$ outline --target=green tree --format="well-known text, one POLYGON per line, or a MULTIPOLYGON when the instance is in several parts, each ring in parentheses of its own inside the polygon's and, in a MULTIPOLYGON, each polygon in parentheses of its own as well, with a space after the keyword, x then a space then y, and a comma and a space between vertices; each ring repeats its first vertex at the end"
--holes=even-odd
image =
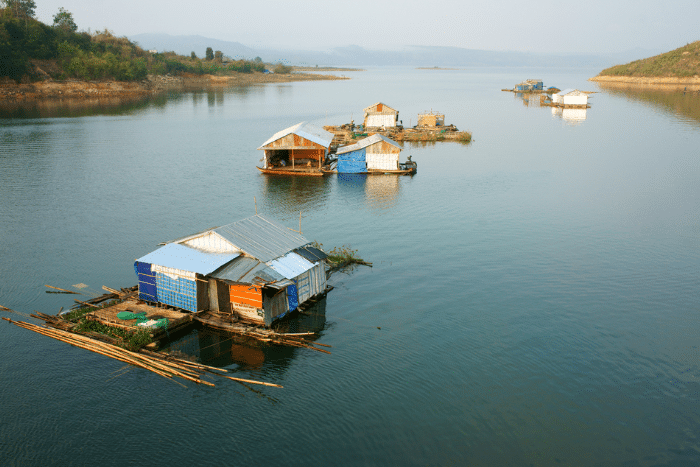
POLYGON ((62 7, 60 7, 58 13, 53 17, 54 19, 53 26, 61 29, 65 32, 76 32, 78 28, 74 21, 72 13, 66 10, 62 7))
POLYGON ((207 47, 206 52, 206 60, 208 60, 210 61, 214 59, 214 53, 212 48, 211 47, 207 47))
POLYGON ((35 14, 36 4, 34 0, 0 0, 0 4, 7 8, 15 18, 29 18, 34 17, 35 14))
POLYGON ((255 62, 258 63, 262 63, 262 58, 258 56, 257 55, 254 59, 255 62))
POLYGON ((197 59, 196 53, 193 50, 191 53, 191 59, 193 60, 197 59))
POLYGON ((214 58, 217 62, 221 63, 223 60, 223 54, 221 51, 217 50, 214 54, 214 58))

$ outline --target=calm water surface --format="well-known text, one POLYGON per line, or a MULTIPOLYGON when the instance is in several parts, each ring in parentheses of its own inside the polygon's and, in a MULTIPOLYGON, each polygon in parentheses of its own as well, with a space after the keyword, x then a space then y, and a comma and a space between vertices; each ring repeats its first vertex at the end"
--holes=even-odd
POLYGON ((320 342, 332 345, 332 355, 288 348, 249 348, 203 330, 184 337, 173 346, 230 369, 234 375, 280 383, 286 388, 249 389, 217 380, 217 387, 182 386, 153 374, 0 322, 0 462, 4 465, 542 465, 696 465, 700 460, 700 370, 698 363, 700 232, 700 120, 693 100, 651 98, 601 90, 585 113, 563 113, 525 103, 521 96, 499 91, 527 78, 542 78, 547 86, 600 90, 585 80, 598 70, 494 69, 440 70, 378 68, 350 74, 350 81, 294 83, 166 96, 148 103, 108 109, 10 109, 0 121, 0 305, 24 312, 55 312, 72 304, 72 296, 45 294, 44 284, 64 287, 84 282, 90 291, 136 284, 132 262, 165 241, 252 215, 258 210, 296 228, 301 210, 303 235, 328 247, 349 245, 375 265, 332 276, 334 289, 316 310, 291 324, 301 329, 322 329, 320 342), (253 168, 262 155, 256 148, 275 132, 303 120, 329 125, 361 120, 363 108, 379 101, 399 109, 404 125, 415 124, 417 113, 432 109, 445 113, 447 122, 474 133, 472 144, 447 143, 404 147, 420 165, 415 177, 265 178, 253 168))

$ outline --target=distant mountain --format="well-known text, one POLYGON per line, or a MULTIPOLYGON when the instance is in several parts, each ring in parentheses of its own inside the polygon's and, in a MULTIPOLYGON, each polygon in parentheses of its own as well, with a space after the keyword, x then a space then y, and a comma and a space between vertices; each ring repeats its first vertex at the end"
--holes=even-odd
POLYGON ((256 51, 240 43, 207 38, 199 35, 181 36, 174 36, 166 34, 158 34, 148 33, 146 34, 140 34, 130 37, 131 40, 136 42, 144 49, 149 50, 154 49, 160 52, 172 51, 182 55, 189 56, 193 50, 199 58, 204 57, 207 47, 211 47, 215 51, 220 50, 225 55, 235 59, 242 59, 240 58, 252 59, 258 55, 256 51))
POLYGON ((654 52, 637 49, 621 53, 600 55, 531 53, 512 51, 489 51, 452 47, 430 46, 407 46, 394 50, 369 50, 356 45, 332 48, 327 51, 314 51, 271 49, 253 49, 237 42, 230 42, 198 36, 172 36, 165 34, 140 34, 132 37, 143 49, 156 49, 160 51, 171 51, 188 56, 193 50, 199 57, 203 56, 207 47, 221 51, 226 55, 236 59, 241 58, 251 59, 257 56, 270 63, 282 62, 287 64, 312 66, 319 65, 351 65, 356 66, 373 65, 436 66, 462 67, 467 66, 518 66, 549 67, 606 67, 621 61, 638 59, 654 52))

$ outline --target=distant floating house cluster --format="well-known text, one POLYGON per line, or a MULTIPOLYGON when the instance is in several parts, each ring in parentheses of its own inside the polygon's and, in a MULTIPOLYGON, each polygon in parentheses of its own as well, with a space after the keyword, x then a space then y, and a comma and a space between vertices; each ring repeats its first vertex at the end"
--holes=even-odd
POLYGON ((544 89, 543 85, 543 81, 540 79, 528 79, 520 83, 515 86, 514 90, 518 92, 524 92, 541 91, 544 89))
POLYGON ((230 315, 248 322, 268 326, 314 296, 325 293, 327 288, 325 264, 327 254, 312 246, 306 238, 265 216, 256 215, 224 226, 210 229, 170 242, 137 260, 134 265, 138 280, 139 300, 170 306, 193 312, 207 310, 230 315))

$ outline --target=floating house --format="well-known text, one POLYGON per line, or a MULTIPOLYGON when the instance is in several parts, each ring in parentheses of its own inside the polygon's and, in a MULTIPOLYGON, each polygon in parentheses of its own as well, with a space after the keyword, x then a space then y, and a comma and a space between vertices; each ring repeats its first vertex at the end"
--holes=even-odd
POLYGON ((396 171, 400 169, 399 164, 399 157, 401 150, 401 146, 394 141, 380 134, 374 134, 351 145, 338 148, 336 154, 338 158, 337 169, 338 173, 365 173, 373 171, 396 171))
POLYGON ((365 128, 370 127, 396 127, 399 120, 398 116, 399 114, 398 110, 392 108, 380 102, 375 104, 364 109, 364 119, 363 124, 365 128))
POLYGON ((543 81, 539 79, 528 79, 520 83, 515 86, 515 91, 528 91, 543 90, 543 81))
POLYGON ((257 149, 264 151, 263 166, 260 170, 267 173, 310 172, 321 174, 320 170, 329 152, 334 134, 314 125, 306 122, 301 122, 276 133, 257 149))
POLYGON ((444 114, 440 114, 432 111, 421 114, 418 114, 418 120, 417 127, 431 127, 444 126, 445 122, 445 118, 444 114))
POLYGON ((198 233, 168 243, 135 261, 135 270, 138 277, 139 295, 141 300, 167 305, 194 312, 207 310, 235 316, 244 321, 267 326, 292 311, 313 296, 325 293, 327 288, 325 262, 327 254, 312 246, 306 238, 265 216, 256 215, 249 218, 198 233))
POLYGON ((570 106, 587 106, 588 102, 588 94, 575 89, 566 89, 552 95, 552 103, 557 105, 570 106))

